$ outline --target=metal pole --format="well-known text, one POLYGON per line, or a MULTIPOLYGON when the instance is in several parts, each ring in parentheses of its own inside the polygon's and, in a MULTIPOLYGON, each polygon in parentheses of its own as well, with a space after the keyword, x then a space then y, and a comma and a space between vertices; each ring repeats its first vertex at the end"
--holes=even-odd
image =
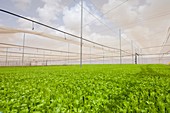
POLYGON ((141 62, 143 65, 143 59, 142 52, 142 48, 141 50, 141 62))
POLYGON ((133 53, 133 41, 131 39, 131 43, 132 51, 132 65, 134 60, 133 53))
POLYGON ((120 64, 122 64, 122 54, 121 51, 122 53, 121 48, 121 29, 119 29, 119 33, 120 43, 120 64))
POLYGON ((43 51, 43 65, 45 65, 45 51, 43 51))
POLYGON ((104 63, 104 48, 103 50, 103 65, 104 63))
MULTIPOLYGON (((52 57, 54 56, 50 57, 50 58, 49 62, 51 66, 52 57)), ((52 55, 52 51, 50 51, 50 55, 52 55)))
POLYGON ((143 63, 142 58, 142 49, 140 47, 140 60, 141 64, 143 64, 142 61, 143 63))
MULTIPOLYGON (((36 65, 38 65, 38 58, 36 54, 36 65)), ((37 49, 37 55, 38 53, 38 47, 37 49)))
POLYGON ((34 22, 32 22, 32 30, 34 30, 34 22))
POLYGON ((112 63, 113 65, 114 61, 114 50, 113 52, 112 63))
POLYGON ((46 67, 47 65, 48 59, 47 61, 46 59, 46 67))
POLYGON ((60 52, 61 56, 59 56, 59 62, 58 60, 59 63, 57 64, 62 65, 62 52, 60 52))
POLYGON ((69 64, 69 41, 68 43, 68 66, 69 64))
POLYGON ((91 46, 90 48, 90 65, 91 63, 91 46))
POLYGON ((159 58, 159 65, 161 60, 159 56, 159 58))
POLYGON ((23 67, 24 59, 24 52, 25 46, 24 48, 25 44, 25 34, 24 32, 23 41, 23 46, 22 59, 22 65, 23 67))
POLYGON ((83 28, 83 0, 81 0, 81 37, 80 50, 80 67, 82 67, 82 42, 83 28))
POLYGON ((141 61, 140 60, 140 48, 138 46, 138 54, 139 52, 138 57, 138 63, 139 65, 141 61))
POLYGON ((8 48, 6 48, 6 65, 7 67, 8 57, 8 48))
POLYGON ((137 64, 137 53, 135 53, 135 64, 137 64))

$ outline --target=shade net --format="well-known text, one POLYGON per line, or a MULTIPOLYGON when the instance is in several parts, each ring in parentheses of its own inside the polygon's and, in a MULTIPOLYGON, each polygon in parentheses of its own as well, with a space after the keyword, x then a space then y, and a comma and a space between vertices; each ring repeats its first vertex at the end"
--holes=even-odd
MULTIPOLYGON (((83 0, 83 11, 82 15, 83 19, 82 28, 82 60, 83 64, 117 64, 121 63, 134 64, 136 62, 140 64, 157 63, 162 63, 167 64, 170 60, 170 19, 170 7, 169 9, 170 1, 166 0, 165 1, 153 0, 148 1, 132 0, 83 0)), ((81 27, 81 0, 52 0, 50 1, 44 0, 42 1, 32 1, 32 4, 39 4, 37 5, 31 5, 27 8, 21 10, 17 9, 19 6, 12 5, 13 1, 7 1, 3 6, 2 3, 0 13, 1 17, 0 22, 0 66, 23 65, 63 65, 78 64, 80 63, 81 27), (23 17, 20 17, 8 13, 11 12, 23 17), (7 8, 6 4, 11 5, 11 8, 7 8)))

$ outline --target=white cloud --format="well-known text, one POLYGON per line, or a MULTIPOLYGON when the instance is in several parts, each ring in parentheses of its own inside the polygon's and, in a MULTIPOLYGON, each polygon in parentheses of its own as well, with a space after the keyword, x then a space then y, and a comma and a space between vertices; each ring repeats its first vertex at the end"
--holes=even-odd
MULTIPOLYGON (((77 34, 80 34, 81 24, 81 10, 80 3, 77 3, 76 5, 70 8, 68 7, 64 9, 66 10, 63 10, 63 16, 62 21, 63 19, 64 27, 67 29, 69 29, 69 31, 72 31, 77 34)), ((85 11, 83 13, 83 25, 87 24, 93 20, 94 18, 85 11)), ((88 10, 89 12, 90 10, 84 1, 83 5, 84 9, 88 10)), ((90 30, 89 26, 87 26, 82 29, 88 32, 90 31, 90 30)))
POLYGON ((81 18, 80 13, 81 15, 80 10, 80 8, 77 4, 76 6, 69 9, 70 8, 66 8, 63 12, 63 20, 65 28, 77 31, 77 30, 80 31, 79 29, 80 29, 81 18))
MULTIPOLYGON (((17 27, 21 29, 31 30, 35 30, 33 29, 38 30, 41 28, 39 27, 37 27, 36 24, 24 19, 20 18, 17 20, 18 26, 17 27)), ((29 17, 25 17, 36 21, 39 19, 29 17)))
POLYGON ((21 28, 24 29, 22 28, 27 29, 32 29, 32 22, 30 22, 26 20, 19 18, 18 21, 17 21, 19 26, 17 26, 21 28))
POLYGON ((31 5, 31 0, 12 0, 13 4, 14 2, 15 7, 19 9, 24 11, 25 10, 31 5))
POLYGON ((61 6, 62 8, 61 0, 42 0, 43 4, 44 3, 43 7, 39 7, 37 8, 37 12, 41 21, 45 22, 49 24, 52 23, 50 22, 58 19, 57 15, 58 17, 58 12, 59 14, 62 9, 61 6))
MULTIPOLYGON (((110 21, 117 26, 121 26, 126 24, 129 23, 133 22, 137 17, 138 14, 136 10, 136 5, 138 3, 134 2, 136 3, 132 2, 133 3, 129 2, 124 2, 126 3, 122 4, 125 0, 119 0, 121 1, 113 0, 115 1, 110 0, 105 4, 103 5, 102 10, 103 12, 107 12, 108 10, 113 9, 106 15, 105 15, 110 21), (135 5, 133 5, 134 3, 135 5), (123 5, 120 5, 121 4, 123 5)), ((133 1, 135 0, 131 0, 133 1)))
MULTIPOLYGON (((146 19, 158 15, 168 13, 170 1, 166 0, 161 1, 159 0, 130 0, 124 4, 110 12, 105 17, 109 19, 115 26, 119 26, 124 29, 123 37, 129 38, 135 42, 135 43, 141 47, 156 45, 161 45, 163 40, 162 37, 165 38, 165 33, 158 36, 150 36, 150 34, 153 34, 162 30, 167 30, 167 26, 170 25, 170 21, 169 21, 168 17, 156 19, 150 21, 144 22, 139 20, 146 19), (155 43, 151 43, 152 39, 156 39, 155 43)), ((62 5, 68 1, 64 0, 41 0, 45 4, 41 7, 38 7, 36 11, 38 13, 38 17, 34 19, 55 27, 57 26, 57 28, 79 36, 80 34, 80 19, 81 21, 80 12, 80 8, 79 3, 68 5, 62 5)), ((92 40, 106 45, 118 47, 119 41, 117 36, 115 37, 108 33, 109 29, 105 33, 97 32, 98 30, 107 29, 104 25, 99 22, 92 22, 91 24, 84 27, 83 30, 84 38, 92 40), (116 43, 113 45, 112 41, 116 43)), ((105 12, 121 3, 126 0, 108 0, 108 3, 103 3, 103 7, 99 2, 98 7, 100 6, 102 12, 105 12)), ((19 18, 18 22, 21 28, 25 28, 31 30, 32 28, 32 22, 27 22, 19 18)), ((94 17, 90 15, 84 10, 84 14, 83 23, 84 25, 94 20, 94 17)), ((91 10, 94 9, 89 7, 91 6, 84 1, 84 8, 92 12, 95 16, 99 18, 98 14, 91 10)), ((22 2, 22 0, 12 0, 24 7, 22 4, 29 4, 31 0, 26 0, 22 2)), ((55 33, 54 31, 48 29, 37 27, 36 30, 45 31, 49 33, 55 33)), ((55 34, 59 36, 64 36, 63 32, 62 34, 57 33, 55 34)), ((97 5, 98 0, 92 1, 97 5)), ((106 22, 102 20, 104 23, 106 22)))
MULTIPOLYGON (((165 36, 164 32, 159 34, 160 35, 152 35, 152 36, 149 34, 154 34, 163 30, 167 31, 168 26, 170 25, 170 20, 169 22, 168 16, 162 16, 161 18, 161 15, 166 14, 170 8, 169 6, 170 2, 169 0, 162 0, 164 1, 156 0, 137 0, 139 1, 133 0, 129 0, 129 1, 118 8, 117 8, 113 10, 108 14, 106 16, 112 23, 124 29, 124 33, 126 34, 127 38, 129 38, 135 42, 138 46, 143 47, 157 45, 161 45, 165 37, 165 36)), ((119 4, 122 2, 115 0, 116 1, 110 0, 105 4, 103 5, 102 10, 104 12, 110 9, 115 5, 112 3, 117 1, 117 4, 119 4)), ((151 52, 156 52, 156 48, 154 51, 148 51, 151 52)))

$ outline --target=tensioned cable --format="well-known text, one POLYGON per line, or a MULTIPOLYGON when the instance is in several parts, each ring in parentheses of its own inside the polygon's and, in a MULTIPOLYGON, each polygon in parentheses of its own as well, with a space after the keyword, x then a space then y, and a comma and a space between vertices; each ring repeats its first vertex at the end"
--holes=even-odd
MULTIPOLYGON (((92 13, 85 8, 83 6, 83 9, 89 13, 91 15, 97 20, 105 26, 111 31, 114 33, 116 32, 111 29, 113 28, 111 28, 106 24, 103 22, 97 17, 92 13)), ((82 6, 80 5, 82 4, 78 3, 79 6, 82 6)), ((75 0, 73 1, 77 2, 75 0)))
MULTIPOLYGON (((36 49, 49 51, 58 52, 69 53, 74 54, 78 54, 80 53, 72 52, 62 51, 58 50, 54 50, 42 48, 33 47, 27 46, 24 47, 28 48, 36 49)), ((10 44, 4 43, 0 43, 0 44, 5 45, 12 46, 23 47, 22 45, 10 44)))
POLYGON ((32 19, 30 19, 26 17, 13 13, 2 9, 0 9, 0 11, 5 13, 10 14, 17 17, 24 19, 28 21, 33 22, 37 24, 41 25, 48 28, 61 32, 71 36, 79 38, 80 37, 73 34, 60 30, 56 28, 50 26, 42 23, 34 20, 32 19))
MULTIPOLYGON (((163 49, 165 46, 165 45, 168 41, 170 37, 170 26, 167 31, 167 36, 165 40, 162 45, 162 47, 160 51, 160 53, 161 53, 163 49)), ((162 59, 164 54, 159 58, 162 59)))
POLYGON ((168 54, 166 53, 155 53, 153 54, 138 54, 141 56, 154 55, 159 55, 168 54))
MULTIPOLYGON (((24 54, 29 55, 41 55, 39 56, 43 55, 42 56, 45 54, 39 53, 33 53, 25 52, 24 54)), ((0 52, 4 53, 8 52, 9 53, 22 54, 23 54, 22 52, 8 51, 0 51, 0 52)), ((67 56, 62 55, 58 55, 56 54, 57 55, 52 54, 54 55, 46 54, 44 55, 47 56, 58 56, 67 57, 67 56)), ((78 57, 76 56, 69 56, 72 57, 78 57)), ((17 57, 21 57, 23 56, 19 56, 17 57)), ((26 57, 26 56, 25 55, 25 57, 26 57)))
MULTIPOLYGON (((147 49, 154 48, 158 48, 162 47, 162 45, 160 46, 153 46, 141 48, 142 49, 147 49)), ((170 46, 170 45, 163 45, 166 46, 170 46)))
POLYGON ((169 40, 170 34, 170 26, 167 31, 167 37, 166 37, 164 42, 163 42, 161 51, 159 52, 161 52, 164 47, 164 46, 167 42, 169 40))
MULTIPOLYGON (((102 17, 110 12, 115 9, 116 9, 127 2, 129 1, 127 0, 114 7, 103 13, 101 14, 103 15, 99 15, 102 17)), ((88 23, 83 26, 84 27, 91 24, 93 22, 97 20, 96 19, 92 20, 92 21, 88 23)), ((95 6, 94 3, 90 2, 94 5, 92 6, 95 6)))
POLYGON ((138 19, 138 21, 133 23, 125 24, 127 25, 122 25, 122 27, 127 28, 125 29, 130 28, 130 26, 133 26, 142 22, 146 22, 151 20, 156 19, 161 17, 170 15, 170 12, 169 12, 165 14, 161 14, 147 18, 143 19, 138 19))
MULTIPOLYGON (((38 36, 46 37, 60 41, 64 41, 65 42, 66 41, 76 45, 79 45, 79 42, 77 41, 72 40, 59 37, 57 37, 53 35, 49 34, 45 34, 42 32, 38 32, 32 31, 22 30, 10 28, 1 28, 0 26, 0 31, 1 29, 3 34, 3 32, 6 33, 6 31, 11 31, 8 33, 27 33, 35 35, 40 35, 38 36)), ((93 47, 92 45, 87 43, 83 43, 83 46, 86 47, 91 47, 95 48, 96 49, 103 50, 103 46, 100 47, 96 46, 93 45, 93 47)), ((111 50, 107 48, 108 49, 104 48, 105 51, 109 51, 111 52, 114 50, 111 50)), ((121 51, 118 49, 113 49, 116 50, 121 51)), ((127 52, 123 50, 126 54, 127 52)))
MULTIPOLYGON (((165 14, 161 14, 147 18, 143 19, 138 19, 137 22, 135 22, 127 24, 121 25, 122 29, 124 26, 125 29, 130 28, 140 23, 145 22, 152 21, 150 20, 156 19, 161 17, 170 15, 170 12, 169 12, 165 14)), ((107 31, 106 30, 106 29, 102 31, 100 29, 100 33, 103 32, 107 31)), ((117 28, 118 28, 118 27, 117 26, 117 28)))
MULTIPOLYGON (((48 49, 44 48, 40 48, 28 46, 23 46, 26 48, 33 49, 37 49, 35 50, 39 49, 37 50, 43 50, 52 52, 63 53, 68 53, 77 55, 78 53, 78 55, 81 53, 74 52, 70 52, 58 50, 48 49)), ((6 43, 0 43, 1 45, 5 45, 9 47, 5 47, 8 48, 10 47, 8 46, 20 47, 24 47, 21 45, 12 44, 6 43)), ((98 56, 102 56, 98 54, 101 54, 99 53, 91 54, 87 53, 83 53, 83 55, 89 55, 98 56)), ((1 48, 1 47, 0 46, 0 48, 1 48)), ((4 47, 3 46, 3 48, 4 48, 4 47)))
MULTIPOLYGON (((43 58, 45 55, 46 57, 47 58, 55 58, 55 56, 58 56, 67 58, 67 56, 63 55, 57 55, 59 54, 54 55, 53 53, 53 55, 49 54, 37 53, 33 53, 25 52, 24 54, 27 55, 31 55, 31 56, 24 56, 30 58, 35 58, 35 57, 32 57, 32 55, 37 55, 36 56, 36 58, 43 58)), ((22 55, 23 54, 22 52, 8 51, 9 52, 7 53, 14 54, 18 54, 17 55, 11 55, 9 56, 11 57, 23 57, 21 56, 16 56, 19 55, 22 55)), ((97 57, 98 57, 102 58, 103 56, 103 55, 99 55, 95 54, 97 55, 92 54, 90 54, 94 56, 90 58, 97 57)), ((115 57, 112 55, 113 56, 108 55, 104 55, 104 56, 105 58, 110 57, 115 57)), ((7 51, 0 51, 0 53, 6 53, 7 51)), ((69 57, 80 58, 77 56, 71 56, 69 57)), ((130 55, 125 55, 122 57, 128 56, 132 56, 130 55)), ((7 56, 5 55, 0 55, 1 56, 7 56)), ((86 58, 89 56, 84 57, 86 58)))
MULTIPOLYGON (((104 25, 111 31, 114 33, 116 32, 111 29, 113 28, 111 28, 106 24, 103 22, 97 17, 92 13, 85 8, 83 6, 84 11, 85 10, 90 14, 97 20, 104 25)), ((116 8, 127 2, 129 0, 127 0, 125 1, 118 6, 114 8, 116 8)), ((79 6, 82 6, 80 5, 82 4, 78 3, 79 6)), ((101 15, 104 16, 105 14, 101 15)), ((73 0, 74 1, 76 2, 77 1, 73 0)), ((107 15, 108 12, 106 12, 107 15)))
MULTIPOLYGON (((0 9, 0 11, 14 16, 24 19, 28 21, 33 22, 37 24, 41 25, 48 28, 55 30, 68 35, 71 36, 75 37, 80 39, 81 37, 78 36, 64 31, 58 29, 53 27, 40 22, 36 21, 32 19, 30 19, 26 17, 13 13, 2 9, 0 9)), ((112 49, 116 50, 114 49, 119 50, 121 49, 111 47, 101 44, 91 41, 87 39, 82 38, 82 40, 95 44, 106 48, 112 49)), ((126 51, 122 50, 120 51, 124 52, 126 51)))

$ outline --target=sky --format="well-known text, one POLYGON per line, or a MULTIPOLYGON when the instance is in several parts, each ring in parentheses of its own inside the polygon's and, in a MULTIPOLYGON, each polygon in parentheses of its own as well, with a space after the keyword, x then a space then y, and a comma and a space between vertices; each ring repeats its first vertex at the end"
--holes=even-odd
MULTIPOLYGON (((130 53, 135 52, 146 54, 155 53, 169 53, 169 46, 154 48, 146 49, 146 47, 159 46, 166 45, 170 44, 170 39, 166 41, 169 33, 168 29, 170 26, 170 0, 83 0, 83 38, 105 45, 116 48, 120 48, 120 43, 119 32, 121 28, 122 49, 130 53)), ((80 0, 0 0, 0 8, 14 13, 19 14, 32 19, 46 24, 54 27, 61 30, 71 33, 75 35, 80 36, 81 23, 81 16, 80 0)), ((4 13, 0 12, 0 26, 31 31, 33 26, 35 32, 39 32, 53 35, 57 37, 65 38, 66 37, 71 40, 79 41, 73 37, 46 28, 32 23, 19 18, 14 17, 4 13)), ((26 45, 36 46, 53 49, 63 50, 67 50, 68 42, 54 41, 55 37, 51 39, 33 34, 26 34, 27 40, 26 45)), ((1 42, 8 42, 13 43, 22 44, 23 33, 11 34, 7 34, 1 33, 0 36, 1 42)), ((76 48, 72 43, 69 50, 78 51, 79 53, 79 47, 77 44, 76 48)), ((89 48, 84 47, 84 52, 88 52, 89 48)))

